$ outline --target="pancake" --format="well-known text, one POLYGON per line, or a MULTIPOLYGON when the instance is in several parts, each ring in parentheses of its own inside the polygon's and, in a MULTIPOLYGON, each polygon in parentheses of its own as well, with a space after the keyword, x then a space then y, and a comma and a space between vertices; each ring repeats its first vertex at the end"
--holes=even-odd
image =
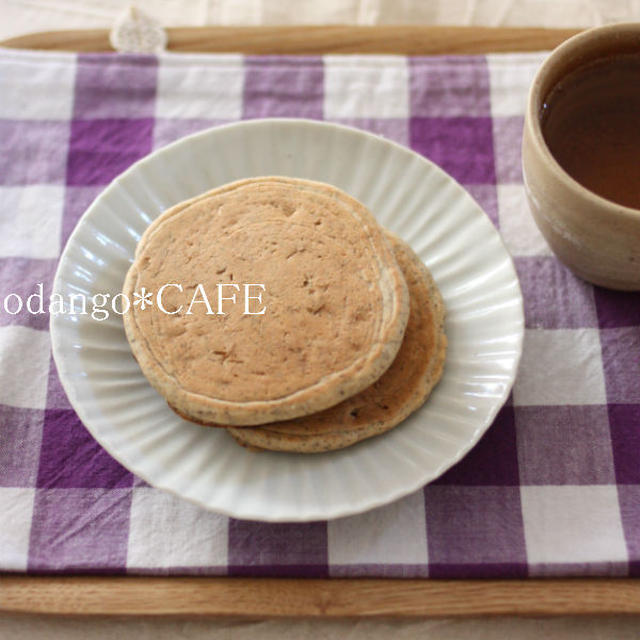
POLYGON ((228 428, 230 434, 242 445, 250 448, 305 453, 314 453, 343 448, 392 429, 423 404, 442 375, 447 344, 443 328, 445 309, 440 293, 429 271, 409 246, 395 236, 388 234, 409 289, 411 302, 409 319, 402 345, 392 365, 379 379, 365 390, 322 412, 293 420, 264 425, 258 428, 228 428))
POLYGON ((321 411, 366 388, 382 375, 397 355, 410 313, 407 285, 383 231, 366 207, 337 188, 322 183, 279 177, 249 179, 220 187, 169 209, 151 224, 141 239, 122 291, 131 301, 143 288, 156 294, 164 284, 163 308, 134 306, 122 317, 132 352, 150 383, 178 413, 195 422, 252 425, 285 420, 321 411), (240 300, 244 284, 263 284, 262 300, 240 300), (239 289, 223 288, 224 297, 236 294, 236 303, 215 298, 218 283, 237 284, 239 289), (206 293, 210 306, 206 306, 202 293, 206 293))

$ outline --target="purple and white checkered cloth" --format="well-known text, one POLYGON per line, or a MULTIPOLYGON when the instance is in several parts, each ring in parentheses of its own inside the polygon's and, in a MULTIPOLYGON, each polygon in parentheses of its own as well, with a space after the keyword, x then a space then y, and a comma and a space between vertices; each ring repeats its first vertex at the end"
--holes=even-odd
POLYGON ((41 281, 48 296, 58 256, 80 215, 106 184, 140 157, 178 137, 215 124, 246 118, 281 116, 316 118, 354 125, 394 139, 437 162, 467 188, 496 224, 515 259, 525 299, 526 337, 520 372, 511 398, 481 442, 461 463, 430 485, 400 501, 365 514, 329 522, 268 524, 236 520, 205 511, 146 485, 112 459, 88 434, 63 393, 51 358, 47 315, 11 314, 0 306, 0 570, 26 572, 177 573, 296 576, 484 577, 558 575, 640 575, 640 295, 617 293, 586 285, 558 263, 533 224, 525 205, 520 164, 520 141, 526 92, 542 54, 453 57, 245 57, 233 55, 166 55, 160 58, 3 51, 0 56, 0 304, 10 292, 25 300, 41 281))

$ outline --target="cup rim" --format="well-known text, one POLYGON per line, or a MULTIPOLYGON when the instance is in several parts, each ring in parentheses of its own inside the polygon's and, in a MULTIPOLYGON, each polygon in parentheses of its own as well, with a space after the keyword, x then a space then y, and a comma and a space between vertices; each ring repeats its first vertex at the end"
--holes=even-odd
POLYGON ((609 25, 591 28, 581 32, 567 39, 552 51, 544 60, 536 72, 528 93, 525 122, 537 151, 549 165, 558 179, 567 187, 591 202, 607 209, 612 213, 634 219, 640 219, 640 208, 631 207, 617 203, 602 196, 584 186, 571 176, 560 164, 552 154, 543 136, 540 121, 538 107, 542 102, 541 88, 544 79, 550 68, 558 58, 565 58, 584 49, 585 45, 603 35, 625 33, 636 34, 640 37, 640 22, 620 22, 609 25))

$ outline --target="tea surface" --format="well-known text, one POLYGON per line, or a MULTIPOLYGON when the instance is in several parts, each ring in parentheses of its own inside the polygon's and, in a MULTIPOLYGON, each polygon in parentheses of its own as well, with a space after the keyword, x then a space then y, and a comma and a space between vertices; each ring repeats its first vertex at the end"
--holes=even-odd
POLYGON ((608 199, 623 205, 640 209, 640 53, 609 57, 581 67, 569 74, 552 89, 546 99, 540 116, 543 136, 552 154, 567 173, 588 189, 608 199))

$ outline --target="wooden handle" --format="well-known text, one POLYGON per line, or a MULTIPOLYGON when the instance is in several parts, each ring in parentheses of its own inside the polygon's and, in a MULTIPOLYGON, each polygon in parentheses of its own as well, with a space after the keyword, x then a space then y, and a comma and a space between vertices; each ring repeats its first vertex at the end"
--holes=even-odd
MULTIPOLYGON (((413 55, 442 54, 476 54, 492 52, 550 50, 579 31, 574 29, 510 28, 419 26, 357 26, 335 25, 328 26, 192 27, 167 29, 169 37, 169 49, 176 51, 209 52, 235 52, 247 54, 316 54, 339 53, 379 53, 413 55)), ((10 39, 0 43, 4 47, 88 52, 111 51, 107 30, 72 30, 31 34, 10 39)))

